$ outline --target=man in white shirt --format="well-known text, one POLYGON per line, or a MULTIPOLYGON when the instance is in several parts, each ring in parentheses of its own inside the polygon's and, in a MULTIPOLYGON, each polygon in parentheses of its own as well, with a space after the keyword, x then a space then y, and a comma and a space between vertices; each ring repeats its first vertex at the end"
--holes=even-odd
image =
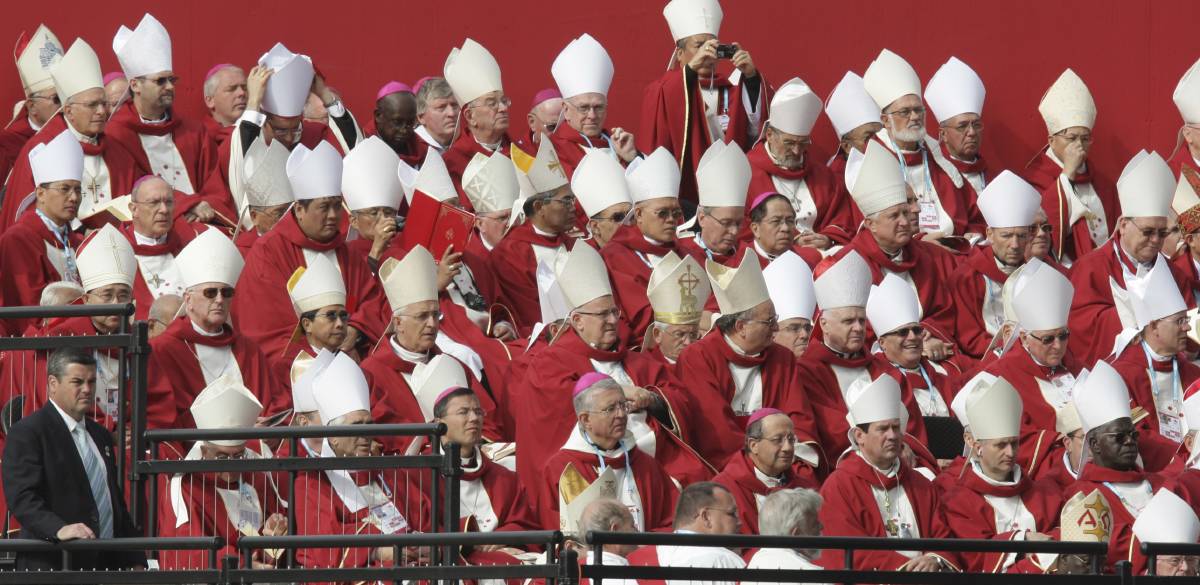
MULTIPOLYGON (((812 490, 800 488, 777 491, 768 496, 763 503, 761 513, 760 534, 774 536, 820 536, 822 528, 818 515, 819 509, 823 501, 820 495, 812 490)), ((821 570, 822 568, 812 562, 819 556, 820 550, 785 549, 781 548, 763 548, 754 554, 747 566, 750 569, 794 569, 821 570)))
MULTIPOLYGON (((739 532, 739 520, 737 506, 732 494, 721 485, 713 482, 697 482, 688 486, 681 492, 675 511, 674 527, 677 534, 735 534, 739 532)), ((728 569, 741 569, 746 567, 745 561, 734 552, 726 548, 673 545, 644 547, 630 554, 631 565, 728 569)), ((732 582, 704 581, 666 581, 670 585, 705 585, 732 582)))

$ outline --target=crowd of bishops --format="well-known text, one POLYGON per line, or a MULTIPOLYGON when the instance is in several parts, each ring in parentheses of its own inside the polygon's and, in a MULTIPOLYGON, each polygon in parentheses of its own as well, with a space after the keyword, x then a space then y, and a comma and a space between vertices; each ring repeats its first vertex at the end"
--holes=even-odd
MULTIPOLYGON (((0 300, 4 306, 133 303, 151 333, 145 423, 150 430, 442 422, 461 459, 461 520, 466 530, 595 530, 1107 542, 1106 571, 1127 560, 1136 572, 1197 575, 1197 556, 1160 556, 1152 568, 1138 542, 1197 542, 1200 535, 1200 369, 1196 311, 1200 280, 1200 62, 1182 74, 1172 96, 1182 118, 1175 153, 1140 150, 1108 184, 1089 158, 1098 111, 1084 79, 1066 68, 1038 103, 1046 143, 1026 166, 983 159, 985 86, 970 65, 952 56, 927 80, 888 48, 821 96, 800 78, 781 79, 757 67, 749 44, 723 43, 718 0, 670 0, 662 12, 675 52, 669 69, 645 88, 637 129, 607 126, 609 85, 619 70, 604 46, 584 31, 561 49, 528 111, 507 96, 499 62, 470 37, 449 50, 438 76, 381 85, 373 112, 351 113, 311 57, 277 42, 248 69, 218 63, 200 80, 174 74, 170 32, 151 14, 116 31, 110 47, 122 70, 104 74, 97 54, 111 50, 102 38, 59 39, 45 24, 21 39, 15 60, 26 95, 0 137, 0 170, 6 178, 0 220, 0 300), (176 89, 200 83, 210 115, 199 120, 176 113, 176 89), (814 160, 811 129, 824 114, 840 140, 831 160, 814 160)), ((224 535, 233 555, 238 535, 391 533, 430 530, 430 486, 411 473, 338 470, 302 473, 294 489, 263 474, 209 473, 164 477, 157 507, 158 535, 224 535)), ((94 490, 98 515, 79 535, 46 510, 31 466, 45 465, 22 430, 41 410, 117 433, 124 370, 116 350, 7 351, 0 358, 0 389, 9 437, 3 456, 5 498, 13 534, 44 539, 123 535, 121 495, 94 490)), ((162 456, 185 459, 410 455, 432 451, 422 438, 364 436, 302 440, 298 454, 264 440, 164 444, 162 456)), ((854 555, 855 568, 871 570, 1067 573, 1086 569, 1087 559, 1065 555, 879 550, 854 555)), ((604 546, 606 563, 697 567, 840 568, 841 551, 604 546)), ((104 335, 120 330, 122 316, 4 320, 0 331, 9 336, 104 335)), ((303 566, 365 566, 424 560, 427 550, 300 550, 303 566)), ((478 565, 538 562, 538 550, 480 546, 465 559, 478 565)), ((201 564, 203 555, 160 556, 165 567, 201 564)), ((259 550, 253 566, 275 567, 280 557, 259 550)), ((83 471, 94 460, 78 442, 83 471)))

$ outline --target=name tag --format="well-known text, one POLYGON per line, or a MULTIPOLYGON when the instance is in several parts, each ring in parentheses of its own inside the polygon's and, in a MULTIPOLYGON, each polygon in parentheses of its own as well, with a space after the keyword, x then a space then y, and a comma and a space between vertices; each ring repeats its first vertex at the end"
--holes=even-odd
POLYGON ((727 114, 721 114, 717 116, 719 127, 723 133, 728 129, 730 122, 730 116, 727 114))
POLYGON ((1176 414, 1160 411, 1158 415, 1160 434, 1165 437, 1177 443, 1182 443, 1184 436, 1183 424, 1181 418, 1176 414))
POLYGON ((934 201, 926 200, 922 200, 918 202, 920 207, 919 216, 919 224, 922 229, 935 230, 939 228, 940 224, 940 217, 937 205, 934 201))
POLYGON ((380 532, 384 534, 394 534, 406 531, 409 525, 406 520, 393 503, 390 501, 378 506, 372 507, 370 511, 373 523, 380 532))

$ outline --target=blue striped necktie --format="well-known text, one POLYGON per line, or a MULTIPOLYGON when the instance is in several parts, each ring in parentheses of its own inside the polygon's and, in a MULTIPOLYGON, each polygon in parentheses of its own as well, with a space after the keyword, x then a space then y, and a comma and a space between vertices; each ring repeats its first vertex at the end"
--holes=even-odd
POLYGON ((107 472, 103 462, 91 449, 84 427, 85 423, 81 421, 72 432, 73 437, 79 450, 84 469, 88 478, 90 489, 97 506, 99 521, 99 529, 98 538, 113 538, 113 511, 107 483, 107 472))

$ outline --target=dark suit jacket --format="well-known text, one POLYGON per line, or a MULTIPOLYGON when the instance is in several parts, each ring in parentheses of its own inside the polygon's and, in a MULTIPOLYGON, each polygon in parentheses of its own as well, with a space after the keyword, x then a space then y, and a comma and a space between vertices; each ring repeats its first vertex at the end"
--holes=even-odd
MULTIPOLYGON (((53 404, 48 401, 45 406, 11 426, 4 449, 1 468, 5 495, 9 508, 21 525, 19 537, 57 542, 56 534, 63 526, 82 522, 99 534, 99 515, 79 453, 65 423, 53 404)), ((127 511, 116 472, 113 441, 109 431, 85 416, 85 428, 101 453, 107 470, 109 491, 112 499, 114 537, 140 536, 127 511)), ((118 569, 145 564, 143 553, 73 553, 71 557, 72 568, 118 569)), ((61 569, 61 553, 23 554, 17 557, 18 569, 61 569)))

